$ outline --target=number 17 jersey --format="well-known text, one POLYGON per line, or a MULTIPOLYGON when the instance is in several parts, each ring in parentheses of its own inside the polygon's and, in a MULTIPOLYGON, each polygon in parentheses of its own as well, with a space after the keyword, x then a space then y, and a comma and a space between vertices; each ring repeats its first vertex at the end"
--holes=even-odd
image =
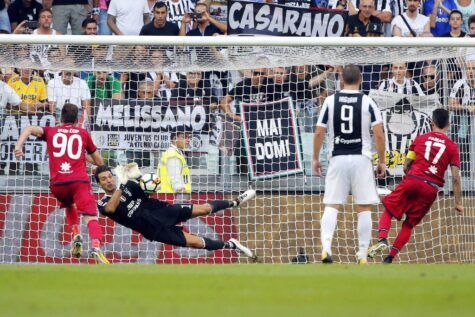
POLYGON ((85 129, 69 124, 53 127, 43 127, 44 133, 40 139, 46 142, 49 159, 50 177, 50 185, 58 185, 76 182, 90 182, 86 167, 86 152, 90 154, 94 153, 97 149, 92 140, 91 136, 85 129))
POLYGON ((445 181, 444 179, 444 175, 449 165, 460 167, 460 159, 459 150, 457 144, 448 138, 444 133, 436 132, 431 132, 418 136, 410 146, 409 151, 415 152, 416 157, 407 174, 417 177, 433 183, 439 186, 443 186, 445 181))

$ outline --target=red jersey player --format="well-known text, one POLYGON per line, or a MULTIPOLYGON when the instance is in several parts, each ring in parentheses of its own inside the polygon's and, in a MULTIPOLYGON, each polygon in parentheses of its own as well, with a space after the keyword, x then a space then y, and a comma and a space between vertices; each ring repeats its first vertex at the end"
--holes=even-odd
POLYGON ((72 255, 79 258, 82 252, 82 239, 79 229, 79 219, 77 209, 84 217, 92 243, 90 254, 98 263, 109 263, 100 250, 100 242, 102 238, 102 231, 98 222, 96 203, 92 191, 91 183, 86 168, 86 152, 91 155, 93 163, 100 166, 104 164, 101 156, 93 142, 89 133, 83 128, 76 126, 78 119, 78 106, 68 103, 63 106, 61 113, 61 125, 54 127, 29 126, 23 130, 15 147, 15 156, 20 159, 23 155, 23 144, 31 134, 46 142, 49 157, 50 177, 50 188, 52 193, 66 210, 66 216, 68 223, 72 226, 74 236, 73 240, 72 255))
POLYGON ((393 259, 400 251, 408 241, 411 235, 412 228, 416 226, 429 211, 437 196, 439 190, 444 184, 444 175, 449 165, 451 166, 455 207, 458 212, 464 212, 461 203, 460 158, 457 144, 447 137, 447 131, 449 127, 449 111, 440 108, 433 111, 432 126, 432 132, 421 135, 416 138, 410 147, 404 166, 405 177, 392 193, 383 199, 384 211, 379 222, 379 242, 368 249, 368 257, 372 257, 379 252, 388 249, 387 235, 390 229, 392 217, 401 220, 405 216, 402 227, 390 249, 389 255, 384 258, 384 263, 392 263, 393 259))

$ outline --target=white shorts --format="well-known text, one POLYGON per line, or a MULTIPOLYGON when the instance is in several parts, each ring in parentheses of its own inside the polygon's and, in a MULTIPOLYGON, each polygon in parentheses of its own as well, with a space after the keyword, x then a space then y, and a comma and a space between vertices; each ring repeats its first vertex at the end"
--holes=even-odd
POLYGON ((359 205, 376 204, 380 203, 375 183, 372 163, 370 159, 362 155, 343 155, 330 158, 327 174, 325 180, 325 192, 323 202, 326 204, 346 204, 348 195, 352 194, 354 203, 359 205))

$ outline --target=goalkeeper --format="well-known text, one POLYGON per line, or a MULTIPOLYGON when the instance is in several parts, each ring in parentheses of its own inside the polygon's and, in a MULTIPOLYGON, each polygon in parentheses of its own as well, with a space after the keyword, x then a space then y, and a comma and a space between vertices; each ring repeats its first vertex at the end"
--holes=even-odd
POLYGON ((136 180, 142 176, 136 163, 131 163, 125 166, 119 166, 114 170, 118 180, 117 184, 110 168, 106 166, 101 166, 96 169, 95 178, 99 185, 105 192, 104 197, 97 202, 99 211, 103 215, 122 225, 140 233, 148 240, 160 242, 176 246, 210 250, 227 249, 234 249, 255 260, 256 258, 251 250, 243 245, 236 239, 231 239, 227 241, 214 240, 204 237, 197 236, 183 231, 177 224, 184 222, 191 218, 208 215, 229 208, 238 206, 255 197, 255 190, 249 190, 243 193, 234 200, 216 200, 204 205, 178 204, 171 205, 166 202, 151 198, 142 189, 136 180))

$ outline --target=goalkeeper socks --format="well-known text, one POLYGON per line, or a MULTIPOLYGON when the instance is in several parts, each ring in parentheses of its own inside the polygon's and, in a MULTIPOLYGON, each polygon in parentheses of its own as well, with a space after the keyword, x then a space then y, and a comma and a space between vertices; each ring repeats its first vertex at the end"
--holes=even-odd
POLYGON ((385 209, 383 213, 381 216, 379 223, 378 229, 379 235, 379 239, 387 239, 389 231, 391 227, 391 225, 392 215, 386 210, 385 209))
POLYGON ((324 212, 321 219, 321 231, 322 253, 326 252, 331 256, 331 247, 333 235, 336 227, 337 221, 338 210, 334 208, 330 207, 325 207, 324 212))
POLYGON ((224 200, 216 200, 208 204, 210 205, 212 209, 211 213, 215 213, 222 210, 236 206, 236 202, 232 201, 224 200))
POLYGON ((65 208, 66 218, 67 224, 70 225, 73 233, 73 236, 77 235, 80 233, 79 228, 79 215, 77 210, 74 206, 70 206, 65 208))
POLYGON ((97 249, 100 245, 100 241, 102 241, 102 231, 100 227, 97 219, 93 219, 88 222, 88 228, 89 236, 92 242, 92 246, 97 249))
POLYGON ((203 241, 204 244, 203 249, 210 250, 217 250, 225 248, 226 244, 224 241, 217 240, 213 240, 205 237, 201 237, 203 241))
POLYGON ((412 232, 412 228, 405 222, 403 222, 401 230, 398 234, 391 248, 389 256, 395 257, 400 251, 406 245, 410 238, 412 232))
POLYGON ((369 245, 371 238, 372 222, 371 215, 371 211, 364 211, 358 213, 358 222, 357 227, 358 235, 359 249, 357 255, 357 259, 366 259, 369 245))

